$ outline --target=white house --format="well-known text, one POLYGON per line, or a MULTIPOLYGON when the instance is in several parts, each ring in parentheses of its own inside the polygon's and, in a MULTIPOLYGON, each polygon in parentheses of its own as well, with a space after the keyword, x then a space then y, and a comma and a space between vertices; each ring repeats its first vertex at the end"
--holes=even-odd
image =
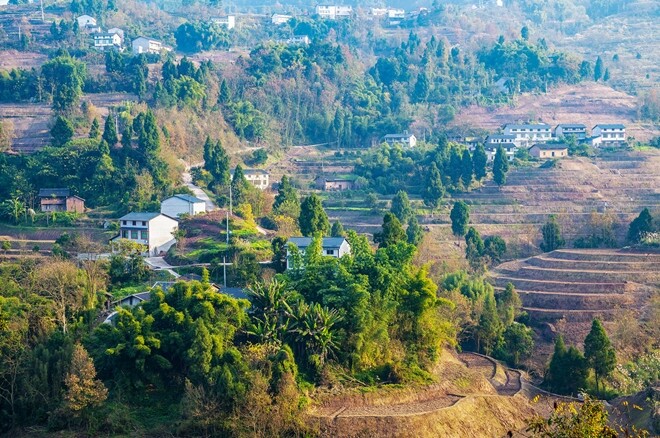
POLYGON ((228 30, 235 28, 236 17, 233 15, 225 15, 227 16, 223 16, 213 19, 213 22, 220 25, 224 27, 228 30))
POLYGON ((298 46, 306 46, 310 45, 311 41, 309 37, 306 35, 301 35, 297 36, 294 36, 284 41, 285 45, 298 46))
MULTIPOLYGON (((351 250, 350 245, 346 239, 341 237, 322 238, 322 255, 330 257, 340 258, 345 255, 350 254, 351 250)), ((291 237, 287 242, 287 269, 291 269, 293 262, 290 251, 288 248, 288 244, 292 244, 297 247, 301 255, 304 255, 306 248, 312 243, 312 238, 306 237, 291 237)))
POLYGON ((317 5, 315 11, 321 18, 334 20, 340 18, 345 18, 350 17, 353 11, 352 6, 334 5, 317 5))
POLYGON ((289 15, 281 14, 273 14, 271 18, 271 20, 272 24, 276 25, 280 26, 278 25, 284 24, 293 19, 293 16, 289 15))
MULTIPOLYGON (((257 188, 261 190, 266 190, 269 186, 269 175, 266 171, 259 169, 244 169, 243 172, 246 179, 257 188)), ((232 174, 233 177, 233 171, 232 174)))
POLYGON ((564 137, 565 138, 572 136, 578 140, 582 140, 587 137, 586 126, 583 124, 559 124, 555 129, 555 137, 560 138, 564 137))
POLYGON ((388 15, 388 8, 371 8, 371 15, 375 17, 383 17, 388 15))
POLYGON ((166 199, 161 202, 161 214, 165 215, 172 218, 177 218, 184 214, 192 216, 206 212, 206 205, 205 201, 190 195, 184 194, 175 194, 175 195, 166 199))
POLYGON ((122 37, 117 33, 111 33, 97 33, 93 34, 93 38, 94 48, 100 50, 117 49, 121 49, 122 43, 122 37))
POLYGON ((515 135, 517 144, 520 146, 531 143, 540 143, 550 141, 552 138, 552 130, 550 125, 542 123, 537 124, 509 124, 504 127, 504 135, 515 135))
POLYGON ((410 147, 415 147, 417 143, 417 140, 415 136, 407 131, 403 131, 405 132, 401 134, 389 134, 384 136, 382 140, 388 144, 392 145, 395 144, 401 144, 410 147))
POLYGON ((591 142, 597 146, 606 146, 621 145, 626 143, 626 135, 625 126, 622 124, 597 124, 592 129, 592 135, 595 139, 591 142))
POLYGON ((163 44, 163 43, 157 40, 141 36, 132 41, 132 51, 134 55, 145 54, 149 53, 154 54, 159 54, 162 50, 170 51, 171 49, 163 44))
POLYGON ((97 25, 97 21, 95 18, 88 15, 82 15, 76 18, 79 28, 82 29, 90 27, 96 27, 97 25))
POLYGON ((484 149, 486 153, 487 157, 487 162, 493 162, 498 148, 502 147, 504 151, 508 161, 513 161, 515 154, 518 149, 514 144, 508 143, 503 143, 498 145, 488 144, 484 145, 484 149))
POLYGON ((405 10, 403 9, 396 9, 390 8, 387 12, 388 20, 388 24, 391 26, 397 26, 401 24, 401 23, 405 18, 405 10))
POLYGON ((168 250, 172 245, 176 243, 174 233, 178 228, 178 221, 160 213, 138 213, 134 212, 126 215, 120 218, 120 231, 119 235, 112 239, 110 243, 123 239, 127 239, 147 246, 149 254, 157 255, 168 250))
POLYGON ((509 147, 510 145, 517 146, 516 141, 516 135, 498 134, 492 134, 487 136, 485 144, 486 145, 498 146, 501 145, 504 147, 509 147))
POLYGON ((125 35, 125 34, 123 29, 116 27, 112 28, 109 28, 107 32, 111 34, 117 34, 121 37, 122 41, 122 43, 125 35))

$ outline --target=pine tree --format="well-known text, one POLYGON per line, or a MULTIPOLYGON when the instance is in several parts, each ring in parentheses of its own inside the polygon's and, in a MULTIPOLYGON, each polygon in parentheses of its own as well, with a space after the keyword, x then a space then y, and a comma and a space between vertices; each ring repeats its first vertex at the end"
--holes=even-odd
POLYGON ((453 185, 457 186, 461 178, 462 174, 462 157, 457 148, 453 147, 450 152, 449 165, 447 171, 453 185))
POLYGON ((304 199, 301 205, 301 212, 298 220, 301 233, 305 236, 311 236, 317 233, 323 235, 327 235, 330 230, 330 226, 327 215, 322 206, 320 198, 316 194, 312 194, 304 199))
POLYGON ((105 123, 102 139, 106 141, 110 147, 114 146, 118 142, 117 129, 114 117, 110 112, 107 117, 105 123))
POLYGON ((600 378, 609 376, 616 366, 616 358, 615 351, 601 323, 598 319, 594 319, 592 322, 591 332, 585 337, 584 346, 585 358, 589 367, 594 370, 596 383, 596 390, 599 391, 599 384, 600 378))
POLYGON ((459 236, 464 236, 467 232, 469 220, 469 208, 467 204, 463 201, 459 201, 454 204, 450 214, 450 218, 452 223, 452 231, 454 235, 459 236))
POLYGON ((473 163, 469 152, 466 148, 462 153, 461 168, 461 179, 465 188, 468 189, 472 181, 473 175, 473 163))
POLYGON ((630 223, 627 238, 630 243, 639 243, 644 236, 648 233, 654 232, 655 229, 654 224, 654 220, 648 209, 649 208, 644 208, 637 217, 630 223))
POLYGON ((100 133, 100 126, 97 118, 94 118, 91 124, 90 130, 89 133, 89 138, 93 139, 97 139, 99 137, 100 133))
POLYGON ((604 71, 604 67, 603 62, 600 56, 598 56, 598 57, 595 64, 594 71, 594 81, 596 81, 600 80, 603 76, 604 71))
POLYGON ((277 194, 274 200, 273 209, 276 213, 288 216, 296 219, 300 213, 300 201, 296 190, 291 183, 290 179, 284 174, 280 183, 277 194))
POLYGON ((408 218, 413 214, 408 195, 405 191, 399 190, 392 200, 390 211, 397 217, 401 223, 407 222, 408 218))
POLYGON ((606 68, 603 77, 603 81, 605 82, 609 81, 610 77, 610 73, 609 68, 606 68))
POLYGON ((493 164, 493 177, 495 182, 500 186, 504 185, 506 182, 506 174, 509 168, 507 158, 503 148, 499 146, 496 153, 493 164))
POLYGON ((515 319, 520 313, 522 306, 522 302, 513 284, 509 282, 506 286, 504 291, 503 291, 497 295, 497 307, 499 316, 506 328, 513 323, 515 319))
POLYGON ((423 237, 423 231, 418 221, 417 217, 413 215, 409 218, 408 222, 408 226, 406 230, 407 239, 408 243, 412 244, 416 246, 420 243, 423 237))
POLYGON ((416 102, 425 102, 430 92, 430 85, 428 75, 423 71, 418 74, 416 83, 415 84, 413 92, 413 97, 416 102))
POLYGON ((492 353, 502 333, 503 328, 498 316, 494 296, 492 290, 485 293, 483 308, 476 330, 477 349, 482 352, 488 355, 492 353))
POLYGON ((346 233, 345 234, 344 228, 340 221, 338 220, 332 224, 331 233, 330 232, 331 237, 344 237, 346 233))
POLYGON ((431 166, 424 190, 423 199, 425 204, 432 209, 437 208, 441 199, 444 196, 445 192, 440 173, 435 163, 432 163, 431 166))
POLYGON ((230 161, 228 156, 220 141, 215 142, 211 141, 210 137, 207 137, 204 147, 204 168, 212 175, 214 184, 225 187, 230 181, 230 161))
POLYGON ((506 242, 499 236, 488 236, 484 241, 484 252, 486 256, 488 256, 493 264, 498 264, 501 260, 507 249, 506 242))
POLYGON ((218 99, 219 103, 224 104, 228 103, 231 99, 231 97, 229 89, 225 79, 223 77, 223 79, 220 85, 218 99))
POLYGON ((121 143, 123 148, 127 151, 131 149, 132 149, 132 138, 133 134, 132 127, 128 124, 122 134, 121 143))
POLYGON ((529 39, 529 29, 527 26, 523 26, 521 29, 521 37, 524 41, 528 41, 529 39))
POLYGON ((541 243, 540 247, 544 252, 548 252, 553 251, 564 246, 565 242, 561 235, 561 231, 559 226, 554 215, 550 215, 548 222, 542 227, 543 242, 541 243))
POLYGON ((233 176, 231 181, 232 197, 232 201, 234 205, 239 205, 245 203, 248 193, 251 188, 250 184, 245 177, 241 165, 237 165, 234 171, 233 176))
POLYGON ((482 266, 482 258, 484 254, 484 244, 478 231, 474 227, 470 227, 465 235, 466 249, 466 258, 473 270, 479 270, 482 266))
POLYGON ((72 124, 69 120, 62 116, 58 116, 50 132, 51 136, 53 140, 53 145, 58 146, 62 146, 68 142, 72 139, 75 132, 72 124))
POLYGON ((391 245, 395 245, 406 241, 407 237, 401 224, 394 214, 390 213, 386 213, 383 220, 382 231, 380 232, 374 233, 374 242, 379 244, 379 248, 385 248, 391 245))
POLYGON ((473 161, 474 173, 476 180, 481 181, 487 174, 487 156, 483 145, 480 142, 477 146, 473 154, 472 161, 473 161))

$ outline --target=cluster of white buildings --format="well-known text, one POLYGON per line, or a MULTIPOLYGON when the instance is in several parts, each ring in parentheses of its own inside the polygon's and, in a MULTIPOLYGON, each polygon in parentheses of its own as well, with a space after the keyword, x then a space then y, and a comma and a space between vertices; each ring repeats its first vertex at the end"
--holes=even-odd
POLYGON ((118 27, 111 28, 104 32, 98 24, 96 19, 94 17, 87 15, 81 15, 76 18, 76 22, 81 30, 91 35, 93 46, 95 49, 103 51, 108 50, 122 50, 124 43, 124 31, 118 27))
POLYGON ((349 18, 353 14, 353 10, 352 6, 336 5, 317 5, 315 9, 315 14, 319 16, 320 18, 333 20, 345 18, 349 18))

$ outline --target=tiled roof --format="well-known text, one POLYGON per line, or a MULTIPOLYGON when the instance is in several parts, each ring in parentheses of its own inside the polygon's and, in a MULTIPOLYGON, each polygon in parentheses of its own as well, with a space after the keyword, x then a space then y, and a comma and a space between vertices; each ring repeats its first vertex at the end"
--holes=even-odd
POLYGON ((124 216, 119 219, 119 220, 142 221, 149 221, 161 215, 161 213, 153 212, 131 212, 124 216))
MULTIPOLYGON (((326 237, 328 238, 323 238, 322 245, 323 248, 340 248, 345 239, 341 237, 326 237)), ((312 238, 306 237, 290 237, 287 243, 292 243, 298 247, 302 249, 307 247, 311 244, 312 238)))
POLYGON ((67 188, 44 188, 39 190, 39 197, 68 197, 70 194, 70 190, 67 188))
POLYGON ((173 198, 178 198, 188 202, 189 203, 204 203, 205 201, 191 195, 183 194, 176 194, 171 197, 173 198))
POLYGON ((594 126, 594 130, 595 128, 608 129, 625 129, 625 126, 622 124, 598 124, 594 126))
POLYGON ((569 147, 565 144, 561 143, 560 144, 554 143, 556 144, 549 144, 541 143, 539 144, 535 144, 531 147, 537 147, 538 149, 545 150, 559 150, 566 149, 569 147))

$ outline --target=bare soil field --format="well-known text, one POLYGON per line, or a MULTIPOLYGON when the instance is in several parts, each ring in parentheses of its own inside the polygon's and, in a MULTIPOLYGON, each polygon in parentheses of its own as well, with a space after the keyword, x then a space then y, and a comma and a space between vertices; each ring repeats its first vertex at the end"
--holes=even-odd
POLYGON ((575 85, 565 85, 551 90, 545 94, 524 94, 517 98, 514 105, 492 109, 476 106, 471 106, 460 111, 452 124, 456 126, 478 128, 494 132, 505 124, 531 120, 542 121, 554 126, 561 123, 584 123, 589 128, 599 123, 624 123, 627 128, 627 134, 640 141, 646 141, 660 134, 660 127, 645 123, 640 123, 637 119, 637 97, 615 90, 609 86, 601 83, 587 82, 575 85))
POLYGON ((47 60, 47 56, 43 54, 34 52, 20 52, 16 50, 0 50, 0 70, 8 70, 20 68, 25 69, 38 68, 47 60))

